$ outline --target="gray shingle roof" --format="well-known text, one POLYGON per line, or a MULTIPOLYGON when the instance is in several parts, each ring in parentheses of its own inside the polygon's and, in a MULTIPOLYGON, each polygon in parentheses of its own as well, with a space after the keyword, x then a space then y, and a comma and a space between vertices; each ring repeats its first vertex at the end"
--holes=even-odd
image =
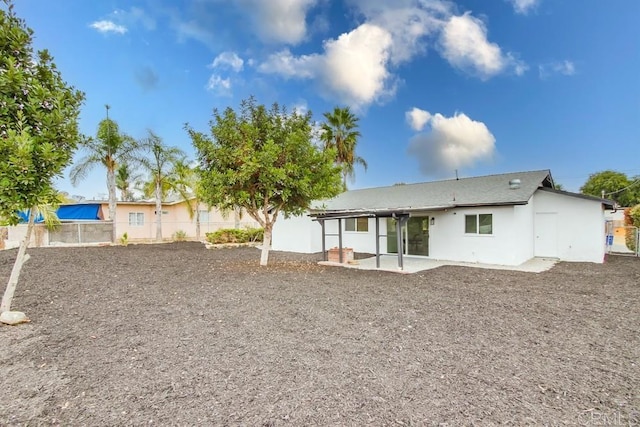
POLYGON ((311 215, 317 215, 347 213, 370 213, 390 211, 404 211, 431 210, 464 206, 507 205, 526 204, 538 187, 554 187, 549 169, 540 171, 520 172, 486 176, 411 184, 406 184, 349 191, 343 193, 330 200, 316 202, 312 204, 311 215), (519 188, 510 188, 510 180, 520 179, 519 188))

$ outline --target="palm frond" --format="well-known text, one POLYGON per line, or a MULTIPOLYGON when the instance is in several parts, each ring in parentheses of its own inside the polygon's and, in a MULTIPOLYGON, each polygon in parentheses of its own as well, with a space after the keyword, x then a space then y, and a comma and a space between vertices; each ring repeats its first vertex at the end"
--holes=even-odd
POLYGON ((69 177, 73 186, 77 185, 78 182, 86 178, 87 174, 91 171, 96 164, 102 164, 102 159, 98 153, 90 153, 79 159, 72 167, 69 172, 69 177))

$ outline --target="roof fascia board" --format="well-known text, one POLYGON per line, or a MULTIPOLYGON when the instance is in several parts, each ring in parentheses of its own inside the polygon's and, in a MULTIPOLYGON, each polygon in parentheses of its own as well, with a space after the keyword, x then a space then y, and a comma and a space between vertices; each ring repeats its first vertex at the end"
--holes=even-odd
POLYGON ((517 202, 482 204, 469 204, 451 205, 430 207, 410 208, 392 208, 372 210, 350 210, 314 211, 309 211, 309 216, 319 218, 336 218, 340 217, 345 218, 370 217, 389 217, 395 214, 409 214, 413 212, 435 212, 458 208, 489 207, 511 206, 518 205, 526 205, 529 201, 517 201, 517 202))
POLYGON ((598 197, 577 193, 569 192, 561 190, 554 189, 542 187, 540 187, 539 190, 556 194, 563 195, 570 197, 580 198, 581 199, 599 202, 604 205, 614 207, 615 205, 615 201, 607 199, 603 199, 598 197))

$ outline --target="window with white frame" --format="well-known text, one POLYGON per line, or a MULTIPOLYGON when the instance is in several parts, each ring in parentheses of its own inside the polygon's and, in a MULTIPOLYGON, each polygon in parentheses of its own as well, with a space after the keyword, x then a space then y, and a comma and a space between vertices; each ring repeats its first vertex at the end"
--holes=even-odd
POLYGON ((347 218, 345 221, 345 231, 362 232, 368 232, 368 218, 364 217, 359 218, 347 218))
POLYGON ((492 214, 475 214, 471 215, 465 215, 465 234, 474 234, 489 235, 493 234, 492 218, 492 214))
POLYGON ((143 226, 144 224, 144 213, 136 212, 130 212, 129 215, 129 226, 143 226))
POLYGON ((201 223, 208 223, 209 221, 209 211, 207 210, 199 210, 199 219, 201 223))

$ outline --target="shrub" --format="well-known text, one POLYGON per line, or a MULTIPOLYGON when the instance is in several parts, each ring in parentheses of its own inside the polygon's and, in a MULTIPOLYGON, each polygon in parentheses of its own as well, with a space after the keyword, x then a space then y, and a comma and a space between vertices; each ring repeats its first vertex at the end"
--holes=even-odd
POLYGON ((213 244, 236 243, 244 243, 261 241, 263 237, 263 228, 247 228, 245 229, 221 229, 214 232, 206 233, 206 241, 213 244))
POLYGON ((626 229, 625 241, 628 249, 636 253, 636 235, 640 226, 640 205, 635 206, 624 210, 624 222, 626 229))
POLYGON ((120 243, 124 246, 127 246, 128 244, 128 235, 125 231, 123 234, 120 239, 120 243))
POLYGON ((177 230, 174 234, 173 236, 173 240, 179 242, 186 241, 187 239, 187 234, 185 231, 181 230, 177 230))
POLYGON ((246 229, 247 237, 249 242, 254 242, 263 241, 264 232, 264 228, 248 228, 246 229))

